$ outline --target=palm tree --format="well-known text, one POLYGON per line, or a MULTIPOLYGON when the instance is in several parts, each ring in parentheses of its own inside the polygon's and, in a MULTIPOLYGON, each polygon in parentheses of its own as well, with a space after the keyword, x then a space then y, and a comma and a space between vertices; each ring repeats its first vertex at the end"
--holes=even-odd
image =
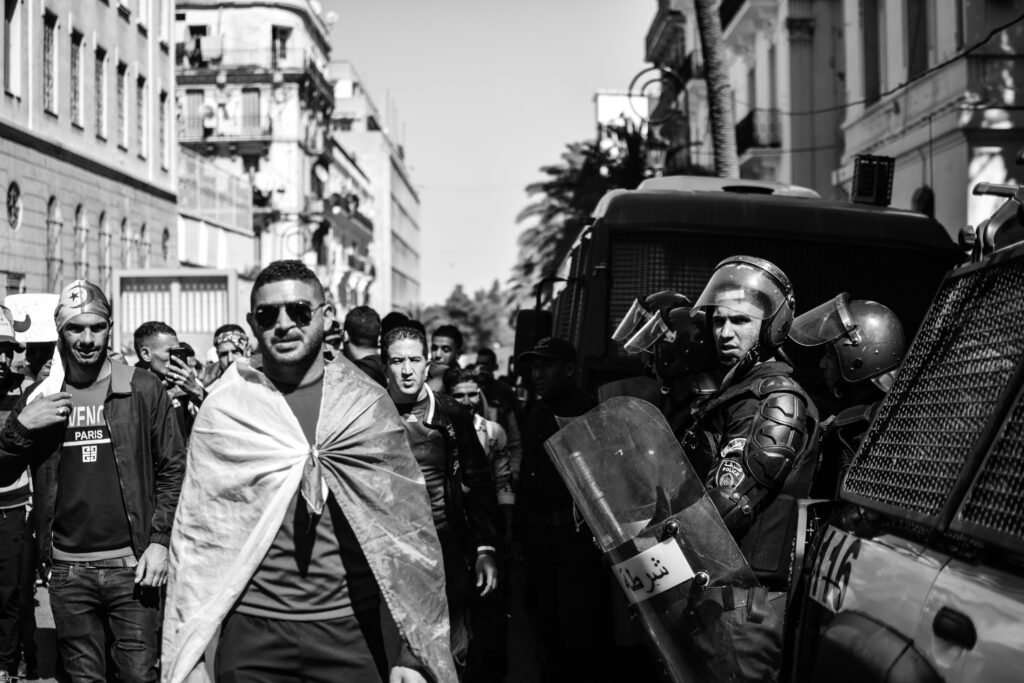
POLYGON ((616 188, 634 189, 643 179, 645 170, 642 133, 633 125, 609 127, 608 134, 601 142, 589 141, 569 143, 557 163, 544 166, 540 169, 547 179, 526 186, 527 195, 536 199, 518 214, 517 223, 534 221, 533 225, 525 229, 518 238, 519 255, 510 277, 509 304, 528 305, 534 295, 534 288, 544 278, 553 275, 576 239, 581 222, 587 219, 607 191, 616 188))
POLYGON ((704 61, 704 68, 707 85, 709 105, 709 113, 714 151, 715 174, 720 177, 739 177, 734 114, 732 106, 731 88, 726 70, 722 40, 722 30, 717 0, 695 0, 695 7, 704 61))

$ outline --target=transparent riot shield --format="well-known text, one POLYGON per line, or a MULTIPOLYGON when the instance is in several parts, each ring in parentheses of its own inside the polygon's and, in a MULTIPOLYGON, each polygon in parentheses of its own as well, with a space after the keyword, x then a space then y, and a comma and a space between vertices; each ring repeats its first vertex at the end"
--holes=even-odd
POLYGON ((721 586, 757 588, 757 580, 709 497, 662 414, 651 404, 631 396, 611 398, 582 417, 573 419, 544 444, 600 547, 662 661, 667 678, 673 682, 732 681, 743 678, 718 652, 731 650, 728 628, 701 598, 702 591, 721 586))

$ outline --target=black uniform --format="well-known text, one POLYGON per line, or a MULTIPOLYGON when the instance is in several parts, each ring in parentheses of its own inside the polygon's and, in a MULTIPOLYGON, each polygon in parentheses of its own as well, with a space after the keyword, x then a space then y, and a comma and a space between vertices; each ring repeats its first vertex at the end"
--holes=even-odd
POLYGON ((815 498, 830 499, 837 498, 839 486, 866 434, 872 420, 880 405, 881 401, 873 403, 856 405, 846 408, 821 423, 820 462, 809 497, 815 498))
POLYGON ((708 598, 720 603, 735 625, 729 636, 737 666, 747 680, 774 681, 781 662, 785 598, 791 567, 791 551, 796 527, 797 499, 808 495, 817 463, 818 419, 816 407, 801 387, 792 378, 792 366, 779 360, 757 364, 729 386, 693 406, 693 421, 684 438, 684 446, 697 472, 704 477, 707 490, 764 589, 751 591, 724 589, 720 592, 708 591, 708 598))

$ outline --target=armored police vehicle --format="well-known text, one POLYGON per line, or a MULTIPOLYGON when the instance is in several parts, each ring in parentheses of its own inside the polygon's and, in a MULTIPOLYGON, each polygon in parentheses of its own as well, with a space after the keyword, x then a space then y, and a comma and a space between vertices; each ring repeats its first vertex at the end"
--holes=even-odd
POLYGON ((845 506, 817 535, 816 548, 803 567, 807 582, 790 609, 790 681, 1010 682, 1024 680, 1024 191, 1020 187, 980 184, 974 193, 1002 195, 1007 201, 973 233, 972 261, 949 272, 942 280, 887 398, 882 402, 843 483, 840 496, 845 506))
MULTIPOLYGON (((646 180, 635 191, 613 190, 601 200, 589 225, 584 226, 550 287, 538 299, 542 310, 521 312, 517 328, 516 356, 549 333, 573 341, 579 353, 579 380, 590 390, 612 380, 641 374, 640 361, 611 340, 612 332, 634 301, 659 290, 670 290, 694 297, 702 290, 717 263, 734 254, 751 254, 770 260, 787 274, 794 286, 798 311, 847 291, 857 298, 883 301, 898 314, 910 334, 917 328, 939 279, 961 256, 942 225, 921 214, 878 206, 820 199, 809 189, 775 183, 701 177, 673 176, 646 180)), ((794 349, 793 358, 802 380, 818 377, 816 353, 794 349)))

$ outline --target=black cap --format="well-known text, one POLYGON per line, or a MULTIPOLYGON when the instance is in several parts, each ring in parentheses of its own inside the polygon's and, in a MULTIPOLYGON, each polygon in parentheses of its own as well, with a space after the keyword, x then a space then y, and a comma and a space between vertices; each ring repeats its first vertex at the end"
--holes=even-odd
POLYGON ((575 348, 571 342, 557 337, 546 337, 539 340, 532 350, 522 353, 517 360, 520 362, 528 362, 536 358, 545 358, 558 360, 564 362, 575 362, 577 359, 577 353, 575 348))

